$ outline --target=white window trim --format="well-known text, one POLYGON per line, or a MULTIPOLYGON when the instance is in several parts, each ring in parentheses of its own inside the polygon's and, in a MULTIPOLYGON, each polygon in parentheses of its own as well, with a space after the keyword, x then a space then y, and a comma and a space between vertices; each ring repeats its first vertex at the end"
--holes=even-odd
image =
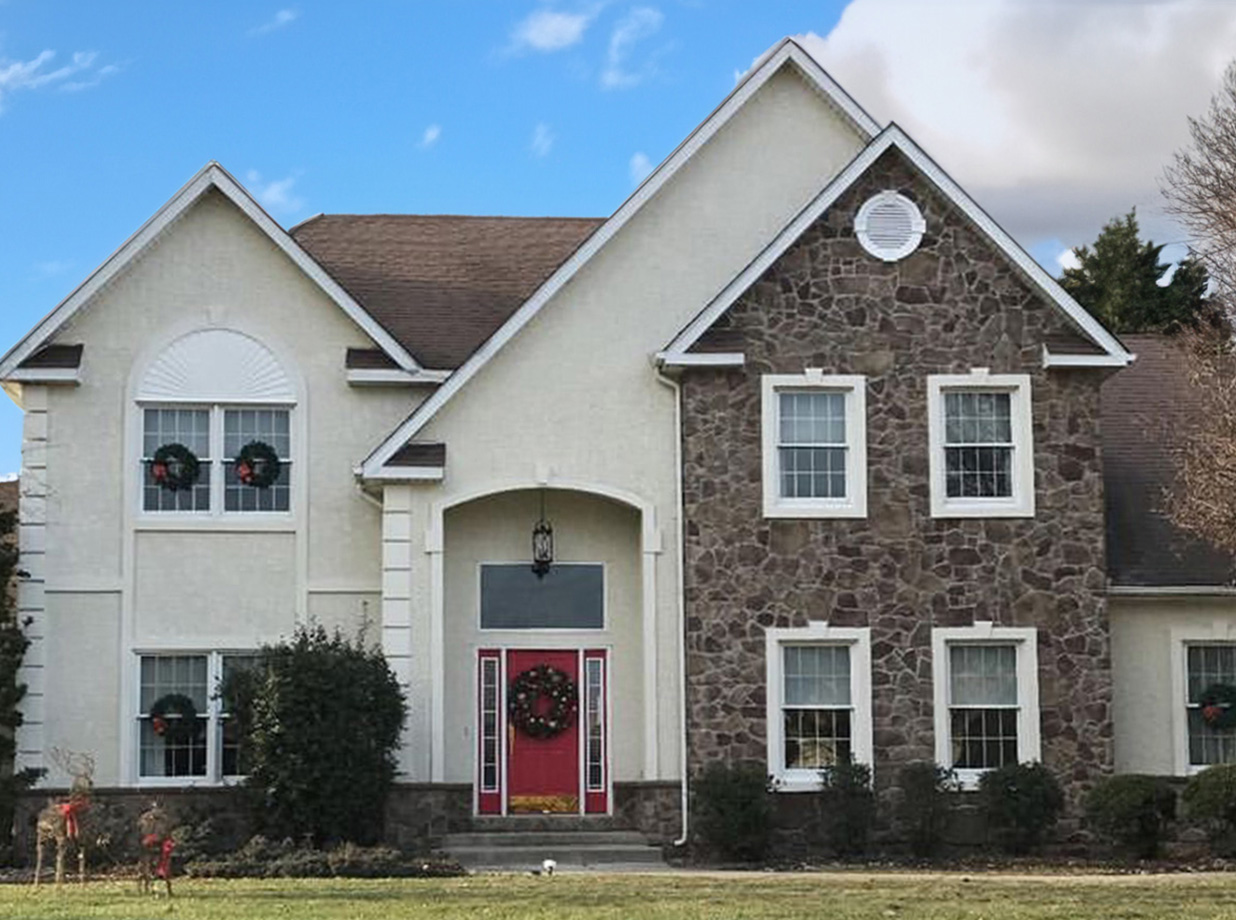
POLYGON ((132 751, 134 784, 140 787, 213 787, 235 785, 244 779, 243 775, 221 774, 222 737, 221 720, 223 705, 215 690, 222 680, 223 659, 227 657, 254 656, 259 653, 254 649, 156 649, 144 648, 133 652, 134 693, 130 722, 132 729, 129 744, 132 751), (147 657, 178 657, 194 656, 207 658, 206 757, 206 771, 204 775, 166 776, 144 776, 141 772, 141 725, 143 721, 141 701, 141 660, 147 657))
POLYGON ((1191 645, 1236 645, 1236 621, 1221 619, 1215 621, 1208 627, 1202 626, 1176 627, 1171 630, 1171 697, 1170 719, 1173 747, 1174 775, 1183 777, 1195 775, 1206 769, 1208 765, 1191 765, 1189 761, 1188 740, 1188 726, 1186 712, 1187 690, 1187 648, 1191 645))
MULTIPOLYGON (((950 704, 949 694, 950 680, 949 647, 958 644, 981 645, 1014 645, 1016 649, 1018 708, 1018 763, 1041 760, 1040 706, 1037 655, 1037 632, 1036 628, 998 627, 989 622, 981 621, 970 627, 932 628, 932 639, 934 706, 935 759, 940 766, 952 768, 950 704)), ((956 769, 956 773, 962 789, 976 789, 980 777, 987 771, 982 769, 956 769)))
POLYGON ((827 622, 817 621, 800 628, 770 628, 766 630, 766 689, 767 765, 775 790, 781 792, 798 792, 818 790, 822 784, 818 770, 787 770, 784 764, 784 728, 781 717, 784 689, 782 648, 787 645, 847 646, 850 650, 851 696, 851 744, 853 761, 874 767, 873 751, 870 628, 832 628, 827 622))
POLYGON ((983 517, 1033 517, 1035 512, 1034 463, 1031 380, 1028 374, 991 375, 986 368, 974 368, 969 375, 932 375, 927 378, 927 412, 928 418, 931 515, 936 518, 983 517), (1010 393, 1011 426, 1014 446, 1011 466, 1013 493, 1010 498, 947 498, 945 474, 944 393, 966 390, 1010 393))
POLYGON ((297 422, 296 404, 281 402, 179 402, 138 400, 136 404, 136 437, 137 515, 142 527, 191 523, 199 524, 245 521, 247 530, 249 523, 267 522, 267 526, 286 526, 294 517, 298 502, 297 478, 289 485, 289 507, 287 511, 225 511, 225 465, 231 458, 224 454, 224 413, 230 410, 271 410, 288 412, 290 457, 284 458, 293 470, 293 477, 304 476, 297 422), (211 457, 207 465, 211 476, 209 509, 200 511, 161 511, 145 509, 145 466, 144 455, 145 413, 146 409, 167 410, 179 409, 205 411, 209 414, 208 433, 211 457))
POLYGON ((765 375, 762 379, 762 407, 761 418, 764 516, 768 518, 864 518, 867 512, 867 479, 865 377, 857 375, 824 375, 820 369, 809 368, 801 375, 765 375), (777 397, 780 392, 794 389, 834 391, 844 393, 846 412, 846 497, 842 499, 818 498, 781 498, 778 458, 779 407, 777 397))

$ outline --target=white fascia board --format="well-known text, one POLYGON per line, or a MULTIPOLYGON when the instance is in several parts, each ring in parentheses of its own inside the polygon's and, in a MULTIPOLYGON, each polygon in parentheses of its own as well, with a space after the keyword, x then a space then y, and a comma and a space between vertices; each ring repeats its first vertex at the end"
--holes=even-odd
POLYGON ((9 374, 5 379, 21 383, 32 383, 58 385, 80 385, 80 368, 24 368, 18 367, 9 374))
POLYGON ((384 329, 315 261, 265 211, 231 175, 213 160, 205 166, 55 308, 0 359, 0 379, 9 378, 20 364, 46 343, 76 312, 123 270, 176 221, 210 188, 216 188, 239 208, 308 276, 370 336, 402 369, 420 369, 414 358, 384 329))
POLYGON ((1108 596, 1127 597, 1236 597, 1236 587, 1228 585, 1219 585, 1209 586, 1205 585, 1153 586, 1123 585, 1110 584, 1107 589, 1108 596))
POLYGON ((734 280, 729 283, 665 349, 667 353, 686 352, 785 251, 890 147, 896 147, 1024 273, 1030 281, 1052 300, 1081 331, 1106 353, 1101 356, 1085 356, 1091 363, 1073 363, 1068 366, 1126 366, 1134 357, 1083 308, 916 144, 895 124, 890 124, 821 191, 734 280), (1109 361, 1106 365, 1097 363, 1098 357, 1109 361))
POLYGON ((392 368, 351 368, 346 371, 346 379, 349 384, 356 386, 377 386, 392 385, 415 386, 437 386, 446 380, 452 372, 444 370, 407 370, 392 368))
POLYGON ((741 367, 745 365, 745 354, 740 352, 730 353, 685 353, 664 351, 656 354, 655 363, 659 366, 668 368, 711 367, 741 367))
POLYGON ((1125 367, 1136 359, 1135 355, 1128 353, 1121 355, 1104 354, 1100 355, 1054 354, 1044 345, 1043 350, 1043 368, 1082 368, 1125 367))
POLYGON ((879 127, 827 74, 815 59, 793 40, 782 40, 731 92, 729 96, 656 168, 610 218, 589 237, 454 374, 365 459, 362 466, 366 479, 377 472, 404 443, 412 437, 516 335, 564 285, 568 283, 690 159, 702 147, 715 135, 770 78, 789 62, 845 115, 852 120, 859 135, 869 139, 879 127))
POLYGON ((369 481, 376 481, 389 483, 396 482, 411 482, 440 481, 444 479, 445 471, 444 467, 384 467, 372 473, 364 473, 363 468, 359 467, 354 470, 355 475, 369 481))

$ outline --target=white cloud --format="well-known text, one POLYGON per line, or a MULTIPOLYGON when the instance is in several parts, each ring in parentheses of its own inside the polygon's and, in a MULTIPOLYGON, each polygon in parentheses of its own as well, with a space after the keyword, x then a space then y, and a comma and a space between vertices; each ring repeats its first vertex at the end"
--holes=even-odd
POLYGON ((282 179, 266 182, 256 170, 249 170, 245 177, 249 190, 262 206, 271 212, 278 213, 291 214, 301 210, 305 203, 303 199, 295 196, 292 191, 296 181, 296 176, 288 176, 282 179))
POLYGON ((427 149, 435 145, 441 136, 442 130, 441 126, 437 124, 431 124, 425 128, 419 146, 423 149, 427 149))
POLYGON ((0 59, 0 108, 7 96, 17 91, 38 89, 54 85, 63 90, 77 90, 96 85, 105 77, 117 72, 119 68, 112 64, 96 69, 95 64, 98 56, 96 52, 75 52, 68 63, 53 69, 49 69, 56 56, 56 51, 45 50, 29 61, 11 61, 0 59))
POLYGON ((47 260, 36 262, 32 267, 32 275, 37 280, 41 280, 54 277, 63 274, 71 269, 73 265, 72 260, 47 260))
POLYGON ((651 172, 653 168, 653 164, 648 156, 642 152, 637 152, 630 157, 629 166, 629 171, 632 185, 639 185, 651 172))
POLYGON ((20 473, 15 472, 0 474, 0 482, 18 481, 20 477, 20 473))
POLYGON ((601 74, 601 85, 606 88, 627 88, 638 84, 653 74, 656 68, 650 59, 637 67, 632 61, 633 53, 639 43, 655 34, 661 27, 664 17, 659 10, 649 7, 636 7, 616 24, 610 38, 605 67, 601 74))
POLYGON ((1059 269, 1075 269, 1080 268, 1080 262, 1072 249, 1064 249, 1057 255, 1055 260, 1059 269))
POLYGON ((533 134, 530 144, 530 149, 533 155, 539 158, 544 157, 550 153, 556 138, 548 124, 542 122, 536 125, 533 134))
POLYGON ((525 51, 550 52, 558 51, 576 44, 582 40, 584 33, 596 15, 597 9, 582 12, 570 13, 541 9, 535 11, 518 23, 512 33, 510 49, 515 52, 525 51))
POLYGON ((299 18, 299 11, 285 8, 277 11, 273 18, 264 23, 250 29, 247 34, 250 38, 269 33, 286 27, 299 18))
POLYGON ((1197 0, 1072 0, 986 0, 980 3, 957 0, 853 0, 826 39, 811 35, 802 38, 829 71, 878 121, 896 120, 1024 245, 1055 237, 1067 247, 1092 241, 1104 222, 1136 205, 1144 234, 1164 243, 1181 235, 1164 215, 1157 182, 1173 151, 1187 143, 1187 114, 1202 114, 1236 45, 1236 4, 1197 0))

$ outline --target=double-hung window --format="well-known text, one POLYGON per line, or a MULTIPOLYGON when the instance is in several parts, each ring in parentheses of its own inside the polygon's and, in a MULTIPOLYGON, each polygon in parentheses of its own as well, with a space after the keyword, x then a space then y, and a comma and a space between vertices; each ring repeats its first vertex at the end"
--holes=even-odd
POLYGON ((234 669, 251 667, 255 659, 252 653, 208 653, 142 654, 139 661, 138 748, 138 775, 141 780, 177 780, 187 782, 215 782, 245 774, 244 754, 234 720, 230 720, 218 690, 234 669))
POLYGON ((205 514, 244 512, 286 512, 290 511, 292 474, 291 409, 284 407, 238 407, 215 405, 198 407, 168 407, 148 406, 142 407, 142 509, 146 512, 187 512, 205 514), (170 469, 159 450, 172 445, 186 448, 197 461, 197 475, 193 482, 172 488, 170 476, 179 479, 185 461, 177 454, 170 462, 177 465, 170 469), (276 474, 256 470, 257 463, 267 463, 271 454, 278 461, 276 474), (245 465, 238 461, 256 456, 260 459, 245 465), (266 474, 253 478, 254 471, 266 474))
POLYGON ((935 708, 936 760, 956 771, 963 783, 974 783, 982 772, 1010 764, 1040 759, 1040 746, 1036 635, 1035 629, 994 627, 988 622, 969 627, 933 629, 933 655, 935 679, 935 708))
POLYGON ((1034 516, 1034 480, 1030 381, 1028 375, 990 375, 981 370, 968 375, 932 376, 928 378, 928 408, 932 514, 936 517, 982 516, 987 517, 1034 516))
POLYGON ((835 629, 822 622, 804 628, 769 629, 766 637, 768 746, 768 769, 778 789, 787 790, 818 788, 822 772, 842 762, 871 763, 872 743, 870 688, 870 650, 868 629, 835 629))
POLYGON ((1186 674, 1186 698, 1184 702, 1187 731, 1188 768, 1193 769, 1219 764, 1236 762, 1236 729, 1216 727, 1208 722, 1203 711, 1203 699, 1208 692, 1218 685, 1236 686, 1236 644, 1190 644, 1184 646, 1186 674))
POLYGON ((828 376, 811 369, 801 375, 772 375, 763 377, 762 418, 764 514, 769 517, 861 517, 866 515, 866 461, 865 378, 858 376, 828 376))

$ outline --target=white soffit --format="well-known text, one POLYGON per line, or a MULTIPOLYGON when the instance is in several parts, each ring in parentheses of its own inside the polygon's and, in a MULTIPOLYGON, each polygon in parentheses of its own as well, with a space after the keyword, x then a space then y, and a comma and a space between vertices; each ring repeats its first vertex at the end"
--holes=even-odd
POLYGON ((835 201, 891 147, 895 147, 953 204, 985 234, 1022 273, 1050 299, 1082 333, 1103 350, 1107 365, 1125 366, 1133 360, 1133 356, 1092 316, 1061 288, 1059 284, 896 124, 890 124, 862 151, 774 238, 772 242, 699 313, 660 354, 667 359, 683 355, 835 201))
POLYGON ((413 356, 378 323, 315 261, 282 228, 222 166, 212 161, 205 166, 75 290, 0 359, 0 379, 8 378, 19 365, 50 340, 67 321, 178 219, 207 191, 214 188, 227 197, 247 216, 312 280, 363 329, 375 343, 404 370, 420 370, 413 356))
POLYGON ((792 38, 785 38, 763 55, 723 102, 654 170, 616 212, 581 245, 466 362, 363 461, 357 472, 367 478, 375 476, 385 463, 488 363, 593 256, 722 128, 763 85, 786 64, 793 64, 806 81, 849 121, 860 136, 868 140, 879 131, 879 125, 825 72, 816 59, 792 38))
POLYGON ((283 367, 268 348, 247 335, 229 330, 211 329, 190 333, 175 340, 159 355, 143 376, 135 398, 144 401, 173 402, 295 403, 296 389, 283 367))

